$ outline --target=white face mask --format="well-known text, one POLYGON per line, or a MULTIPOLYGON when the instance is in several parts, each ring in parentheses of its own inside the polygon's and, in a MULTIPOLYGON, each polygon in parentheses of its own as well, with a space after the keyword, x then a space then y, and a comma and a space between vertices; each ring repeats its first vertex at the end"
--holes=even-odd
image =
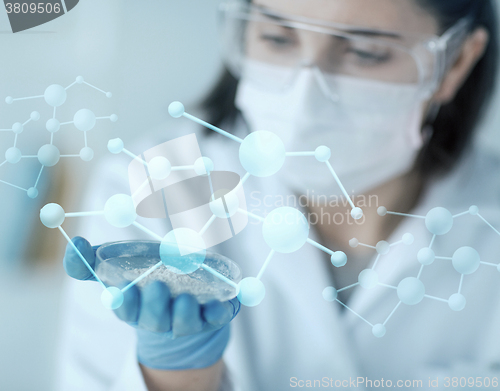
MULTIPOLYGON (((235 103, 250 126, 251 131, 268 130, 278 135, 283 141, 288 152, 314 151, 318 146, 325 145, 332 150, 330 162, 349 194, 361 194, 410 170, 422 145, 421 126, 424 104, 416 85, 393 84, 338 75, 332 76, 328 75, 330 84, 334 83, 336 90, 331 92, 338 98, 337 103, 325 96, 323 75, 313 68, 302 68, 293 85, 285 92, 268 92, 242 77, 238 87, 235 103)), ((283 168, 277 175, 284 179, 293 189, 303 194, 314 190, 317 194, 340 195, 340 190, 326 167, 313 157, 288 157, 283 168)), ((250 64, 267 77, 273 77, 273 72, 284 72, 282 68, 259 63, 250 64)))

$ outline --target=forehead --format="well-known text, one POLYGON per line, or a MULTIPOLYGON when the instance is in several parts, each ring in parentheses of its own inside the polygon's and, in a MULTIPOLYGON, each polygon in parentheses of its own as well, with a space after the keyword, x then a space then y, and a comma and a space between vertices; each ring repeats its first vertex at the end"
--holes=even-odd
POLYGON ((254 0, 253 3, 270 9, 279 12, 343 24, 348 24, 375 29, 420 34, 438 34, 438 25, 436 19, 413 0, 254 0))

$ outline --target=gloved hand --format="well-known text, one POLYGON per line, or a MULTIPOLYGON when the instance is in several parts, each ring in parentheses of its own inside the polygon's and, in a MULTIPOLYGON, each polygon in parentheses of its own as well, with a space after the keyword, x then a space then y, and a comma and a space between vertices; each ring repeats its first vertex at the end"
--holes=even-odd
MULTIPOLYGON (((113 311, 120 319, 137 329, 138 344, 137 349, 139 362, 152 369, 173 370, 205 368, 214 364, 221 358, 229 339, 229 322, 236 316, 240 309, 240 304, 237 298, 224 302, 214 301, 200 306, 194 297, 188 294, 182 294, 173 299, 167 286, 157 281, 147 285, 140 290, 135 285, 125 292, 123 305, 113 311)), ((75 279, 84 280, 96 280, 72 247, 68 244, 63 262, 67 274, 75 279)), ((88 241, 80 237, 71 239, 93 269, 96 257, 95 252, 99 246, 92 247, 88 241)), ((124 282, 122 289, 128 283, 124 282)))

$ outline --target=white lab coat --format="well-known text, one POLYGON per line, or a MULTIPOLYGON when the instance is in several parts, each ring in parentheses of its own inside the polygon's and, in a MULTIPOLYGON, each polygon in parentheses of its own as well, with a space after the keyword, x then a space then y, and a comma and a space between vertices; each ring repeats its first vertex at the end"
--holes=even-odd
MULTIPOLYGON (((426 298, 416 306, 401 305, 386 324, 387 333, 382 339, 374 338, 370 326, 337 303, 323 300, 321 291, 332 283, 329 272, 332 267, 324 253, 307 244, 296 253, 275 255, 263 277, 267 293, 264 300, 258 307, 244 307, 231 324, 231 339, 224 356, 227 367, 223 389, 243 391, 278 391, 301 386, 298 381, 329 379, 347 381, 361 377, 374 381, 422 380, 422 389, 445 389, 445 377, 500 377, 500 274, 494 267, 483 265, 473 274, 464 277, 462 291, 468 302, 462 312, 453 312, 446 303, 426 298), (429 379, 438 379, 438 387, 429 387, 429 379)), ((135 331, 102 307, 100 300, 101 289, 98 284, 68 280, 63 317, 58 377, 60 390, 146 390, 135 357, 135 331)), ((435 206, 444 206, 454 214, 466 211, 473 204, 478 205, 481 213, 495 226, 500 228, 500 182, 497 176, 500 162, 494 157, 476 151, 465 156, 452 173, 431 184, 412 214, 424 215, 435 206)), ((420 266, 416 258, 418 250, 429 245, 431 236, 421 219, 406 218, 387 241, 396 243, 406 231, 416 236, 412 246, 395 246, 377 264, 381 282, 395 286, 405 277, 417 276, 420 266)), ((476 216, 467 215, 456 219, 452 232, 436 239, 433 248, 437 255, 450 257, 457 248, 468 245, 477 249, 483 261, 499 264, 500 237, 476 216)), ((258 224, 250 223, 243 232, 215 249, 241 265, 244 276, 256 276, 269 252, 258 224)), ((126 168, 131 159, 124 156, 112 156, 92 181, 84 210, 100 210, 109 196, 127 190, 126 168)), ((348 304, 372 324, 383 323, 398 302, 396 290, 380 287, 369 290, 356 286, 348 304)), ((458 290, 460 275, 452 268, 450 260, 436 260, 434 264, 425 267, 421 276, 428 295, 446 299, 458 290)), ((213 159, 217 170, 227 170, 244 173, 238 161, 238 144, 215 134, 207 137, 197 128, 202 154, 213 159)), ((148 238, 134 227, 121 230, 110 227, 100 217, 90 217, 77 232, 69 232, 70 236, 82 235, 95 244, 116 240, 148 238)), ((278 195, 290 193, 278 182, 279 175, 267 179, 249 178, 244 187, 250 210, 265 216, 273 207, 255 208, 257 193, 278 195)), ((140 219, 145 225, 160 235, 168 233, 168 222, 140 219)), ((130 146, 131 151, 139 152, 176 136, 169 134, 152 141, 141 149, 130 146)), ((182 135, 190 132, 180 129, 182 135)))

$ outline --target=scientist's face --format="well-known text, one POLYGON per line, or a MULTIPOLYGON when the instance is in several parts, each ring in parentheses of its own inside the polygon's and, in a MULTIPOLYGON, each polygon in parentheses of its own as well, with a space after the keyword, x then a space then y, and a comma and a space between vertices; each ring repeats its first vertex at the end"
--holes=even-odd
MULTIPOLYGON (((402 83, 417 83, 419 75, 416 62, 407 52, 390 47, 391 43, 402 46, 415 44, 404 39, 401 35, 382 33, 389 32, 417 35, 429 35, 438 33, 438 25, 436 19, 422 9, 412 0, 255 0, 253 4, 271 13, 297 15, 321 22, 360 27, 349 31, 354 34, 354 39, 347 39, 341 35, 337 36, 325 34, 318 31, 308 31, 281 26, 273 23, 250 23, 247 28, 246 41, 247 56, 252 59, 279 66, 292 67, 299 63, 314 64, 328 74, 342 74, 374 80, 402 83), (380 45, 375 41, 363 40, 364 37, 380 38, 380 45)), ((271 15, 266 17, 271 21, 280 19, 271 15)))

